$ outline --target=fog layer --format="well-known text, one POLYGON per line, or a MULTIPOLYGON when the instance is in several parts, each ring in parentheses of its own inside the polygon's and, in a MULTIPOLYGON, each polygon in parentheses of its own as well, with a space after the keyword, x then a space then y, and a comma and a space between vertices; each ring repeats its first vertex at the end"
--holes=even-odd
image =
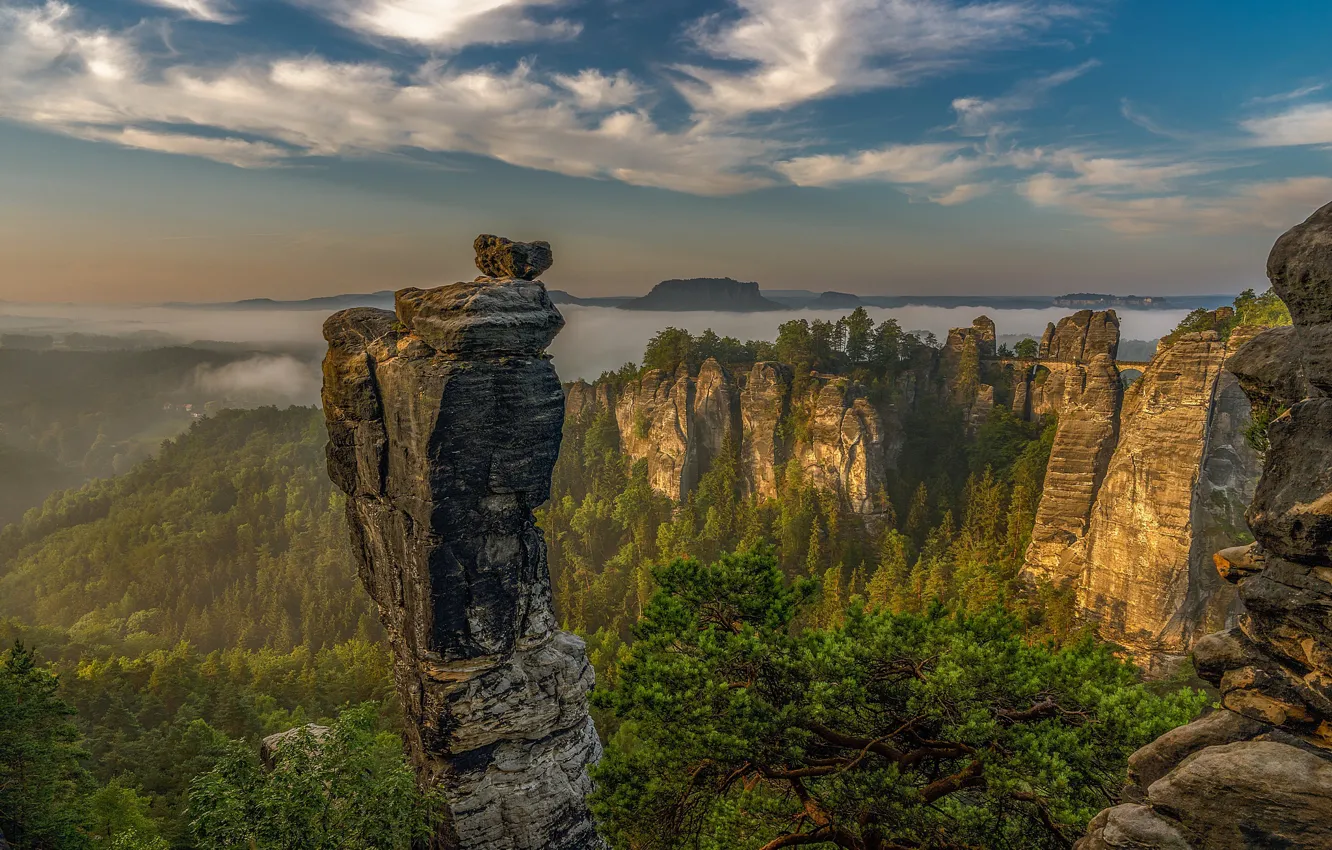
MULTIPOLYGON (((284 357, 257 357, 199 373, 200 388, 219 393, 269 397, 275 402, 308 403, 316 396, 319 379, 318 361, 324 346, 320 329, 327 310, 191 308, 187 307, 22 304, 0 304, 0 332, 53 335, 58 345, 64 334, 76 333, 113 335, 153 340, 153 344, 230 345, 291 355, 284 357)), ((660 329, 673 326, 698 333, 710 328, 721 335, 739 338, 774 340, 780 323, 794 319, 837 320, 850 310, 797 310, 763 313, 673 312, 636 312, 608 308, 567 305, 560 307, 568 323, 550 350, 562 380, 593 379, 603 372, 641 359, 645 343, 660 329)), ((894 317, 905 331, 929 331, 942 340, 950 328, 967 325, 979 315, 993 318, 1000 334, 1040 335, 1046 325, 1074 312, 1063 308, 1032 310, 921 307, 865 308, 875 322, 894 317)), ((1122 338, 1152 340, 1168 332, 1187 314, 1185 310, 1119 310, 1122 338)))

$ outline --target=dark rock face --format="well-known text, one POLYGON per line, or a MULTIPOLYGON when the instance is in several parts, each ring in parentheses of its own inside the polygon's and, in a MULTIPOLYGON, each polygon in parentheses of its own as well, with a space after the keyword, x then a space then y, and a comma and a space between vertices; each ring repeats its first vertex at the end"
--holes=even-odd
POLYGON ((492 235, 480 235, 474 242, 477 268, 487 277, 503 279, 534 280, 553 265, 553 254, 549 242, 541 241, 529 243, 515 242, 506 238, 492 235))
POLYGON ((590 785, 584 768, 601 754, 585 701, 593 679, 581 639, 556 630, 544 541, 531 512, 549 496, 551 474, 560 444, 566 396, 543 350, 564 323, 539 283, 510 279, 455 284, 428 291, 409 289, 397 293, 397 314, 369 309, 344 310, 326 321, 323 401, 329 434, 328 461, 331 478, 348 496, 349 527, 363 582, 379 608, 395 657, 395 677, 407 718, 407 748, 423 782, 444 788, 452 816, 434 843, 438 848, 600 848, 584 799, 590 785))
POLYGON ((1215 564, 1226 581, 1236 583, 1245 612, 1237 627, 1202 638, 1194 647, 1193 658, 1198 674, 1220 688, 1222 711, 1166 735, 1133 756, 1136 802, 1106 810, 1095 819, 1076 850, 1117 848, 1211 850, 1274 848, 1301 850, 1332 847, 1332 572, 1326 515, 1332 502, 1332 400, 1322 398, 1318 377, 1332 350, 1323 332, 1332 316, 1332 206, 1325 208, 1278 240, 1268 266, 1274 286, 1291 309, 1295 328, 1270 330, 1248 342, 1232 359, 1238 380, 1255 404, 1294 405, 1269 428, 1270 450, 1247 518, 1258 542, 1217 552, 1215 564), (1318 392, 1319 396, 1294 399, 1300 392, 1318 392))
POLYGON ((662 281, 649 294, 620 305, 619 309, 642 310, 695 311, 756 312, 789 309, 783 305, 763 297, 757 283, 736 281, 729 278, 718 279, 701 278, 695 279, 662 281))

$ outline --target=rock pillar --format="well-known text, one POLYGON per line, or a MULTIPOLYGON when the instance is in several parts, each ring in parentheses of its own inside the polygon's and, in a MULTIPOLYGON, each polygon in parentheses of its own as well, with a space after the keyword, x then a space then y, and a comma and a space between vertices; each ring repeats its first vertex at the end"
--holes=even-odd
POLYGON ((561 438, 565 394, 544 351, 564 324, 536 276, 551 264, 548 246, 484 237, 477 240, 478 266, 516 277, 478 279, 428 290, 406 289, 395 294, 396 313, 363 308, 341 311, 326 321, 323 400, 329 436, 328 465, 331 478, 347 495, 348 522, 362 582, 376 603, 393 651, 396 683, 406 716, 407 749, 423 783, 443 789, 450 811, 433 846, 453 850, 579 850, 601 846, 583 799, 591 787, 585 768, 599 757, 600 747, 586 704, 593 677, 581 639, 556 629, 544 540, 531 511, 547 499, 561 438))

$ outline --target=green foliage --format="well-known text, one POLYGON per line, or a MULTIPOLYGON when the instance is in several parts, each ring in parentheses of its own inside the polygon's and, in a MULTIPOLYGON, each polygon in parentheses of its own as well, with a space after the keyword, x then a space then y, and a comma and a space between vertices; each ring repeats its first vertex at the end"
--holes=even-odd
POLYGON ((1272 327, 1292 324, 1292 320, 1288 308, 1271 288, 1257 296, 1253 289, 1244 290, 1233 302, 1233 307, 1210 311, 1200 308, 1192 311, 1166 336, 1162 338, 1161 345, 1166 346, 1171 344, 1184 334, 1205 331, 1216 331, 1222 339, 1228 339, 1234 329, 1243 325, 1259 327, 1272 327))
POLYGON ((440 800, 418 791, 415 774, 403 759, 401 740, 394 734, 377 731, 377 706, 367 704, 345 711, 325 734, 316 735, 306 726, 278 745, 271 770, 262 769, 249 742, 231 742, 217 766, 192 781, 190 793, 191 827, 200 850, 406 850, 432 834, 440 800))
POLYGON ((593 809, 613 846, 627 848, 753 848, 820 843, 844 847, 997 848, 1066 848, 1123 777, 1128 754, 1141 744, 1196 715, 1206 696, 1186 691, 1158 698, 1136 683, 1131 669, 1089 641, 1061 650, 1024 641, 1019 621, 997 609, 956 617, 936 607, 919 617, 852 607, 837 627, 802 629, 798 625, 815 592, 809 581, 785 582, 770 552, 756 551, 724 556, 710 567, 693 560, 677 560, 656 571, 659 590, 646 608, 613 685, 597 690, 594 701, 625 724, 594 773, 593 809))
POLYGON ((1039 342, 1033 338, 1027 337, 1018 341, 1014 347, 1013 352, 1016 357, 1024 359, 1033 359, 1038 356, 1039 348, 1039 342))
POLYGON ((0 831, 17 850, 58 850, 86 847, 85 827, 87 811, 84 797, 91 783, 79 760, 85 755, 78 745, 78 731, 72 720, 74 711, 58 694, 58 678, 50 669, 39 664, 34 654, 19 642, 0 656, 0 831))
POLYGON ((316 650, 352 636, 378 637, 380 628, 363 593, 354 584, 355 569, 347 546, 343 504, 323 470, 324 429, 320 412, 310 408, 229 410, 197 422, 188 433, 164 445, 161 455, 119 478, 92 482, 79 490, 55 494, 42 507, 0 533, 0 615, 70 630, 86 643, 110 645, 124 639, 155 650, 185 640, 205 651, 228 647, 292 649, 303 644, 316 650))

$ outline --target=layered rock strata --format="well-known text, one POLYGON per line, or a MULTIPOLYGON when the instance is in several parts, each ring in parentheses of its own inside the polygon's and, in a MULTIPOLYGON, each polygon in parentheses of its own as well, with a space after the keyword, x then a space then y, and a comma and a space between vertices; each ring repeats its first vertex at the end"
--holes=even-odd
POLYGON ((1026 574, 1032 578, 1060 583, 1081 577, 1085 565, 1079 545, 1086 535, 1096 498, 1118 442, 1120 414, 1123 392, 1117 369, 1108 356, 1101 354, 1084 366, 1073 366, 1062 382, 1064 394, 1060 404, 1061 411, 1046 473, 1044 488, 1026 558, 1026 574))
POLYGON ((1323 395, 1332 385, 1332 337, 1323 332, 1332 324, 1332 208, 1330 204, 1279 239, 1269 259, 1268 272, 1276 291, 1291 309, 1295 330, 1270 330, 1245 345, 1228 363, 1256 407, 1287 410, 1270 425, 1266 465, 1247 517, 1256 542, 1217 553, 1216 564, 1227 581, 1236 583, 1245 611, 1237 627, 1200 639, 1193 653, 1197 672, 1220 689, 1222 710, 1160 738, 1131 757, 1130 800, 1097 816, 1076 850, 1222 850, 1277 847, 1294 850, 1332 847, 1332 545, 1332 401, 1323 395))
POLYGON ((580 639, 555 628, 544 540, 531 512, 549 496, 552 469, 560 446, 565 397, 545 350, 564 323, 539 281, 485 278, 424 291, 409 288, 396 294, 396 313, 362 308, 339 312, 326 321, 323 401, 329 435, 328 465, 331 478, 347 495, 348 523, 362 581, 377 605, 394 654, 394 675, 405 714, 409 755, 423 783, 443 789, 450 811, 432 846, 468 850, 601 847, 583 799, 591 787, 585 769, 601 752, 586 706, 593 675, 580 639))

